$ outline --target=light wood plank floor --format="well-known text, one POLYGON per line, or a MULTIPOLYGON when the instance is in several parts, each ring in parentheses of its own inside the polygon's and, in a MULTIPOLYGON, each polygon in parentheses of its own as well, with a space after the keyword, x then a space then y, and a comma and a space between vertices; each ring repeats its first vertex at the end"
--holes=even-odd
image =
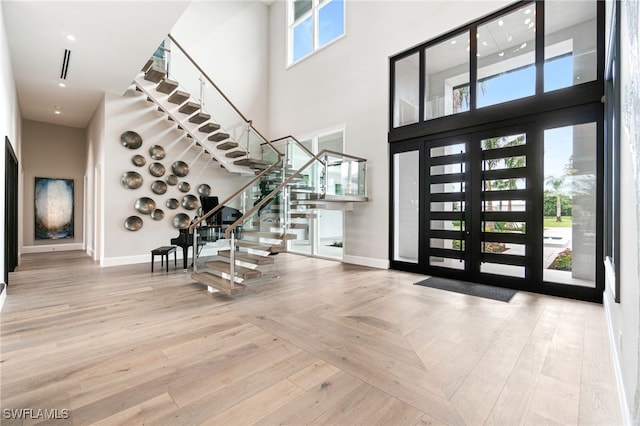
POLYGON ((158 265, 153 275, 148 264, 101 268, 79 251, 23 255, 18 272, 11 274, 8 296, 1 314, 1 424, 36 424, 44 421, 41 409, 65 418, 49 424, 270 425, 290 424, 379 425, 453 424, 458 425, 615 425, 621 423, 602 305, 519 292, 509 304, 412 285, 425 277, 396 271, 378 270, 282 253, 264 279, 251 283, 249 292, 233 298, 209 293, 178 266, 167 273, 158 265), (31 409, 26 420, 10 419, 10 409, 31 409))

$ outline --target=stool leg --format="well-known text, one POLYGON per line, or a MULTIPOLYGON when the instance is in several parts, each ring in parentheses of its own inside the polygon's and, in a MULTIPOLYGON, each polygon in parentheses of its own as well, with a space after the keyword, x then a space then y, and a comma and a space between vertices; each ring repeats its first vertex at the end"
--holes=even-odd
POLYGON ((154 255, 155 254, 151 253, 151 271, 153 274, 154 266, 154 255))
POLYGON ((169 254, 167 252, 166 257, 166 271, 168 274, 169 262, 169 257, 168 259, 169 254))

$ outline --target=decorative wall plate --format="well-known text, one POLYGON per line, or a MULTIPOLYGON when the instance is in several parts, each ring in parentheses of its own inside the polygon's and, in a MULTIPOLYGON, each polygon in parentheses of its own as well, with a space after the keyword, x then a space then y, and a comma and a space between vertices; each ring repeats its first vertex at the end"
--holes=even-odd
POLYGON ((156 209, 152 212, 151 213, 151 218, 154 220, 162 220, 164 217, 164 211, 161 209, 156 209))
POLYGON ((173 226, 176 228, 180 229, 184 229, 188 227, 190 223, 190 220, 188 215, 184 213, 178 213, 173 219, 173 226))
POLYGON ((155 160, 161 160, 165 158, 166 154, 164 148, 158 145, 154 145, 149 148, 149 152, 152 159, 155 160))
POLYGON ((178 186, 179 191, 186 193, 190 191, 190 184, 187 182, 180 182, 180 183, 178 186))
POLYGON ((185 162, 178 160, 179 161, 175 161, 172 165, 172 170, 175 175, 179 177, 185 177, 189 172, 189 167, 185 162))
POLYGON ((181 206, 188 210, 192 210, 195 209, 198 205, 198 200, 196 196, 190 194, 183 196, 181 206))
POLYGON ((148 197, 142 197, 137 200, 136 201, 134 206, 137 211, 142 214, 151 214, 151 212, 155 209, 156 205, 154 200, 148 197))
POLYGON ((135 149, 139 148, 142 144, 142 139, 139 134, 133 131, 127 131, 121 134, 121 144, 126 147, 130 149, 135 149))
POLYGON ((151 189, 154 193, 159 195, 164 194, 167 190, 167 185, 164 181, 160 180, 155 180, 151 185, 151 189))
POLYGON ((143 182, 142 176, 138 173, 134 171, 129 171, 124 173, 121 177, 121 182, 124 187, 130 189, 139 189, 143 182))
POLYGON ((201 196, 209 196, 211 192, 211 187, 207 184, 202 184, 198 186, 198 194, 201 196))
POLYGON ((165 178, 166 183, 173 186, 178 184, 178 177, 172 173, 165 178))
POLYGON ((152 176, 156 177, 160 177, 164 175, 165 173, 165 168, 161 163, 155 162, 149 166, 149 171, 152 176))
POLYGON ((137 231, 142 227, 143 223, 142 219, 140 217, 136 216, 130 216, 125 220, 124 225, 127 230, 132 231, 137 231))
POLYGON ((167 208, 171 209, 175 209, 179 207, 180 203, 176 198, 171 198, 167 200, 165 204, 167 208))
POLYGON ((146 164, 146 160, 144 156, 138 154, 133 156, 132 156, 131 160, 134 165, 138 167, 141 167, 145 165, 146 164))

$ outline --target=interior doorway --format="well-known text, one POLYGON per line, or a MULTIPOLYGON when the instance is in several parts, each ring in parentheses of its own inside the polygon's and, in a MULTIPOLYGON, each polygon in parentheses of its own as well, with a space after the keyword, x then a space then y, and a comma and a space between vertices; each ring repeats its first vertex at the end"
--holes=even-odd
POLYGON ((8 286, 9 280, 8 272, 13 272, 18 264, 18 162, 9 139, 5 136, 5 198, 4 243, 4 281, 8 286))

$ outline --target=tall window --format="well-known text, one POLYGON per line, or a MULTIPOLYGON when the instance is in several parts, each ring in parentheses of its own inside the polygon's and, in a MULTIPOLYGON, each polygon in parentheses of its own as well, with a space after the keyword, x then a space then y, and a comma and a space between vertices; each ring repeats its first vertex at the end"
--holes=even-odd
POLYGON ((294 63, 342 36, 345 32, 345 0, 289 0, 289 64, 294 63))

